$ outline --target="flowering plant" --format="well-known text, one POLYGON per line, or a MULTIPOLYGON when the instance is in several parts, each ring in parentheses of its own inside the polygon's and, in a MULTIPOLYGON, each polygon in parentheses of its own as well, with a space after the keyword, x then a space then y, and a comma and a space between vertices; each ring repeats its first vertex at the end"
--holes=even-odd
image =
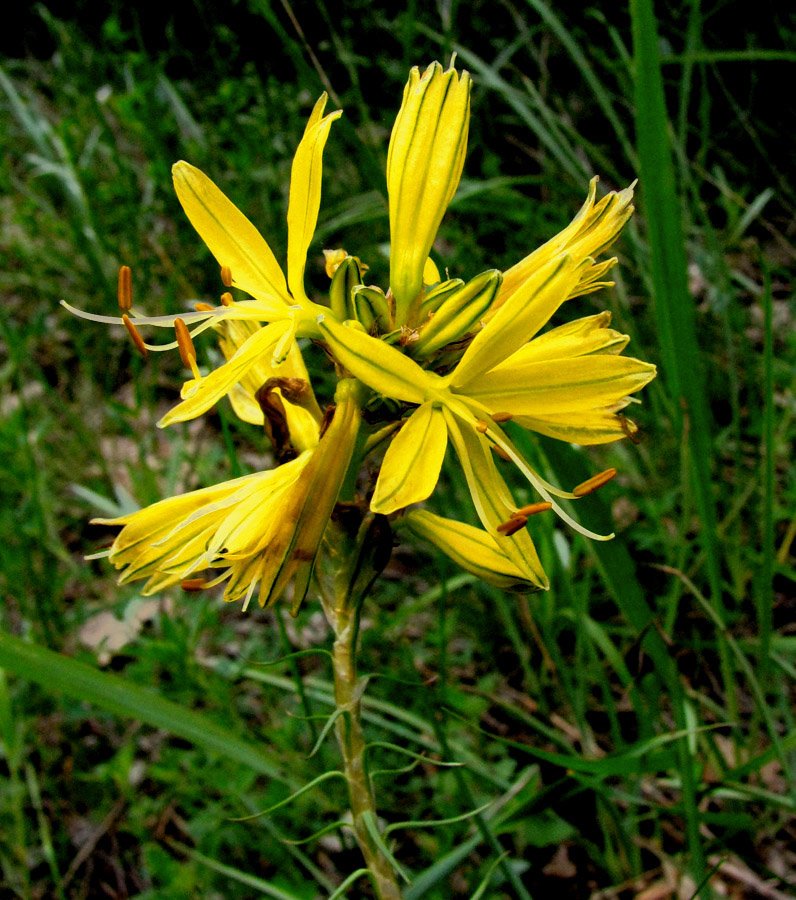
POLYGON ((632 213, 632 187, 597 199, 597 178, 592 179, 584 206, 562 232, 504 272, 494 268, 465 280, 441 274, 429 255, 442 219, 460 181, 467 145, 471 85, 469 75, 432 63, 423 73, 413 68, 391 136, 387 166, 391 244, 389 287, 367 284, 367 264, 342 249, 325 251, 330 296, 323 304, 307 296, 303 277, 320 207, 323 150, 339 111, 325 115, 326 94, 314 106, 293 162, 289 195, 287 264, 284 274, 265 239, 208 177, 184 161, 173 166, 175 190, 187 216, 220 265, 224 291, 218 304, 201 303, 182 315, 143 316, 133 307, 129 268, 119 272, 120 318, 71 311, 88 319, 124 325, 140 351, 177 349, 191 376, 183 385, 180 402, 158 423, 163 427, 200 416, 226 395, 240 419, 263 426, 273 448, 274 468, 162 501, 130 515, 100 522, 122 528, 105 554, 121 572, 120 581, 146 579, 145 595, 179 583, 189 591, 225 583, 225 600, 269 604, 290 591, 295 613, 315 583, 334 633, 335 715, 357 839, 381 898, 399 897, 394 867, 376 825, 373 791, 367 775, 359 705, 363 685, 356 673, 356 641, 361 601, 390 556, 393 528, 430 541, 468 571, 502 588, 533 591, 550 587, 528 528, 530 517, 551 510, 586 537, 607 540, 579 525, 559 502, 585 496, 616 474, 611 469, 568 491, 546 482, 517 449, 504 426, 508 422, 574 444, 599 444, 634 435, 637 427, 623 414, 633 395, 656 375, 653 365, 621 355, 629 338, 610 328, 610 315, 602 312, 542 331, 563 303, 611 284, 606 278, 617 259, 597 259, 611 246, 632 213), (443 518, 419 506, 434 493, 449 442, 461 466, 482 528, 443 518), (332 406, 321 411, 300 348, 307 339, 323 345, 338 381, 332 406), (215 330, 225 362, 214 370, 201 371, 193 340, 208 329, 215 330), (500 470, 516 466, 539 498, 518 506, 500 470), (145 325, 174 331, 172 343, 148 344, 138 330, 145 325))

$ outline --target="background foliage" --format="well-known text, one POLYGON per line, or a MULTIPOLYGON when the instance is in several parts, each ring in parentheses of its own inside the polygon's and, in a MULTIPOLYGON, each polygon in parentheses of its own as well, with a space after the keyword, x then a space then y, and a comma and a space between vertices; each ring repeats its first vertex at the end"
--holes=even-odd
MULTIPOLYGON (((183 375, 176 353, 139 361, 122 332, 69 318, 57 301, 112 313, 118 264, 131 265, 138 306, 171 313, 219 291, 217 268, 183 216, 169 184, 171 162, 183 157, 212 176, 283 253, 289 166, 305 117, 323 88, 346 110, 327 147, 322 216, 308 277, 319 293, 326 287, 320 248, 342 246, 369 262, 375 281, 386 282, 388 232, 383 171, 389 132, 409 66, 456 53, 474 78, 472 131, 464 179, 434 250, 456 276, 511 264, 570 220, 595 172, 609 189, 640 178, 637 215, 618 246, 617 288, 572 302, 565 317, 611 309, 634 354, 661 366, 636 415, 644 439, 584 452, 530 436, 524 448, 538 466, 568 485, 613 464, 621 477, 578 509, 589 527, 617 527, 617 541, 595 546, 540 516, 534 532, 554 586, 547 595, 517 600, 476 583, 421 547, 399 547, 367 610, 362 663, 373 677, 366 706, 371 739, 426 755, 418 764, 388 746, 373 746, 373 768, 401 770, 377 779, 381 812, 396 828, 394 852, 413 880, 408 898, 550 896, 786 896, 794 881, 794 689, 794 374, 792 104, 783 102, 793 71, 796 16, 784 6, 683 3, 658 8, 658 33, 647 0, 623 8, 526 0, 515 3, 408 4, 406 10, 355 0, 341 14, 318 2, 176 3, 145 19, 128 4, 86 2, 25 8, 23 29, 6 33, 0 80, 0 254, 0 442, 1 447, 0 606, 0 895, 23 897, 328 897, 361 862, 345 830, 293 845, 338 820, 345 795, 333 779, 265 818, 234 822, 275 802, 338 764, 331 741, 309 756, 330 709, 328 664, 316 653, 266 668, 259 663, 328 643, 323 619, 310 602, 295 622, 278 610, 242 615, 210 594, 141 598, 134 586, 117 588, 108 566, 81 559, 108 536, 88 520, 262 467, 270 455, 260 433, 235 421, 225 404, 199 422, 158 432, 153 423, 172 404, 183 375), (462 816, 490 802, 482 814, 432 829, 417 823, 462 816)), ((448 516, 473 518, 461 477, 452 465, 433 505, 448 516)), ((346 896, 369 896, 367 883, 356 882, 346 896)))

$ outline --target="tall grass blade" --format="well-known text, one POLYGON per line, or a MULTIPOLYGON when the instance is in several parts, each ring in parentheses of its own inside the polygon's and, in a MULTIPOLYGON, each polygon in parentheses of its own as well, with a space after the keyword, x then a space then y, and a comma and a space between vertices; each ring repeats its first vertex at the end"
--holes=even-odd
POLYGON ((252 744, 234 735, 228 728, 218 724, 207 716, 185 708, 160 696, 152 691, 131 683, 118 676, 98 671, 79 661, 12 636, 0 633, 0 665, 18 676, 38 683, 46 688, 59 690, 76 699, 87 701, 120 716, 132 718, 185 739, 206 750, 237 762, 292 788, 293 781, 252 744))

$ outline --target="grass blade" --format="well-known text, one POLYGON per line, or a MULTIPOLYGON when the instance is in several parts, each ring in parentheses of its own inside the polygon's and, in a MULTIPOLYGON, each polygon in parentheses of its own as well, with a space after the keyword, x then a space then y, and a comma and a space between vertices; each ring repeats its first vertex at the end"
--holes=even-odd
POLYGON ((87 701, 120 716, 132 718, 185 739, 206 750, 234 760, 261 774, 292 787, 293 781, 251 743, 232 734, 228 728, 218 724, 207 716, 185 708, 123 678, 99 671, 79 661, 12 636, 0 633, 0 665, 18 676, 38 683, 49 689, 56 688, 76 699, 87 701))

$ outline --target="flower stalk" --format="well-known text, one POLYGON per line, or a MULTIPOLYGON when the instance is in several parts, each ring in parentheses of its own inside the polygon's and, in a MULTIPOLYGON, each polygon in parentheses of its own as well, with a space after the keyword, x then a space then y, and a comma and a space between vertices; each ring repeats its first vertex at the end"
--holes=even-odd
POLYGON ((333 661, 334 693, 337 718, 335 728, 348 788, 353 831, 380 900, 400 900, 401 894, 393 866, 376 842, 369 826, 378 822, 374 794, 367 768, 366 743, 361 718, 361 701, 367 682, 357 672, 357 649, 361 608, 368 590, 382 570, 391 550, 391 533, 384 517, 368 515, 362 523, 354 540, 350 541, 339 558, 332 596, 321 595, 324 612, 334 634, 332 657, 333 661))

